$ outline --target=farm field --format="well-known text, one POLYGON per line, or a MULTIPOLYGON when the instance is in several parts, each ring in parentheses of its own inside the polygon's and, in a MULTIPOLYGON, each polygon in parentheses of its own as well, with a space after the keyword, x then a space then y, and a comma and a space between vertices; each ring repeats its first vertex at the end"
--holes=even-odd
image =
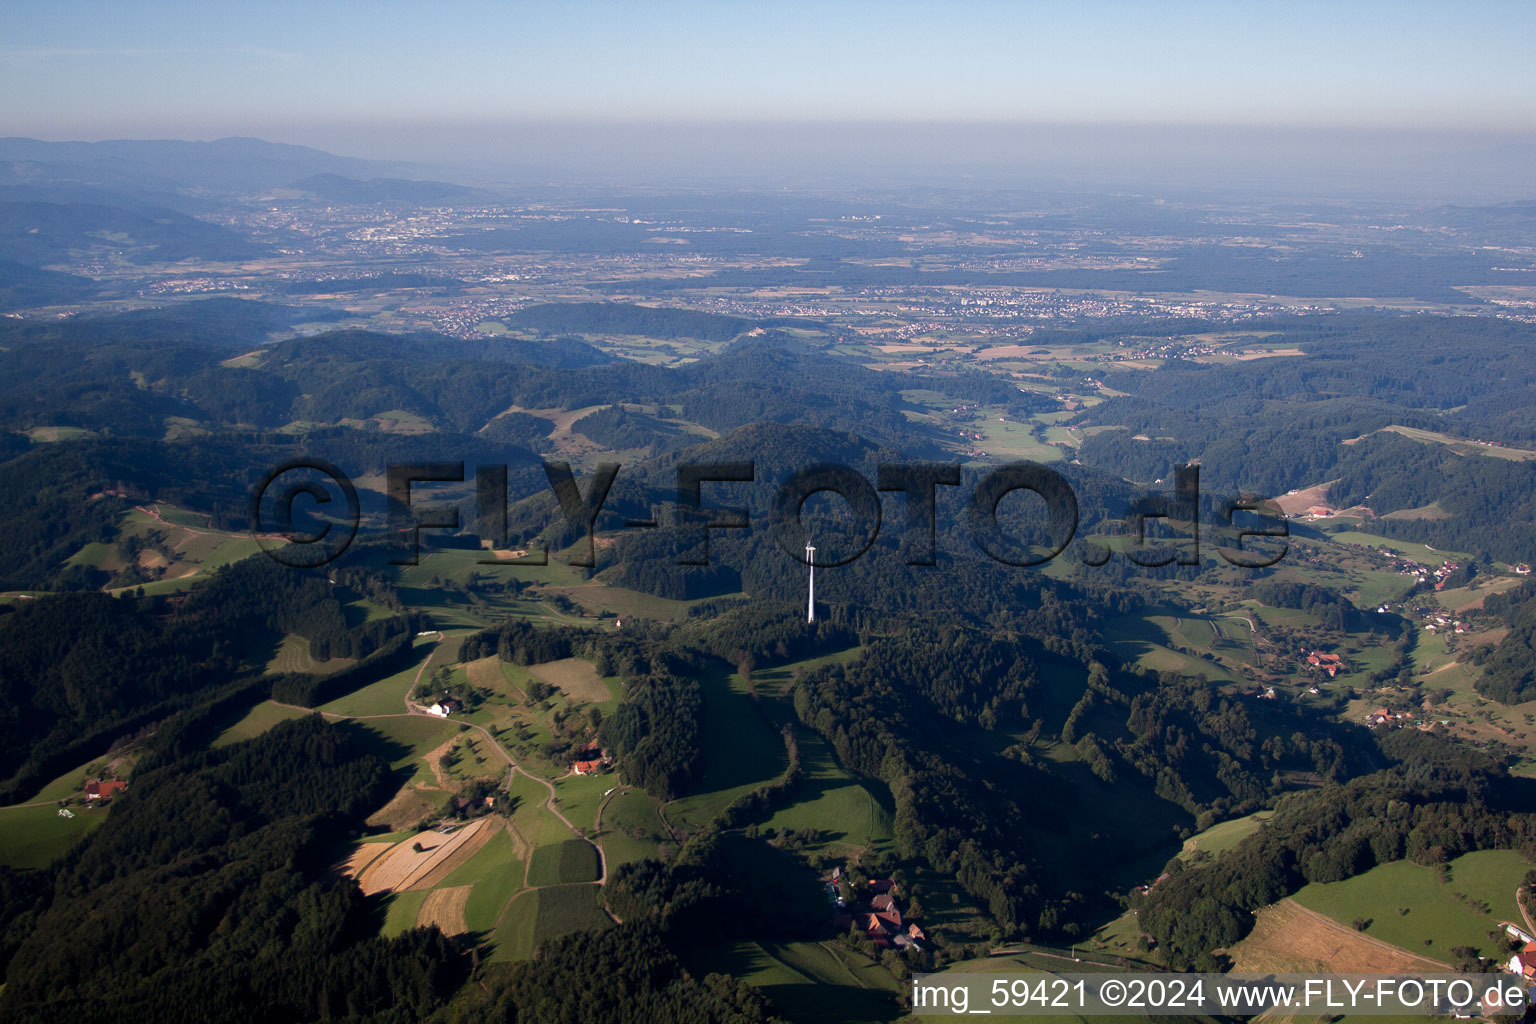
POLYGON ((626 788, 614 794, 603 807, 601 824, 602 828, 598 836, 610 873, 623 863, 659 856, 660 844, 672 842, 657 814, 657 804, 654 798, 640 790, 626 788))
POLYGON ((987 413, 985 418, 958 425, 969 436, 980 432, 982 439, 972 441, 976 446, 989 454, 1012 460, 1026 460, 1038 462, 1050 462, 1064 458, 1062 449, 1053 444, 1042 442, 1035 437, 1031 422, 1011 419, 999 420, 1000 413, 994 410, 987 413))
POLYGON ((1227 951, 1237 972, 1324 973, 1400 973, 1410 971, 1445 970, 1444 964, 1397 946, 1370 938, 1325 916, 1311 912, 1292 900, 1283 900, 1258 912, 1255 927, 1251 933, 1227 951))
POLYGON ((531 959, 536 947, 534 936, 538 916, 541 890, 525 890, 517 895, 506 907, 498 920, 492 936, 493 947, 489 959, 496 961, 531 959))
POLYGON ((356 660, 349 658, 333 658, 323 662, 316 661, 310 656, 308 639, 291 634, 286 636, 265 669, 267 674, 294 673, 304 673, 320 675, 328 675, 354 664, 356 660))
POLYGON ((390 893, 387 898, 386 917, 380 933, 387 937, 398 935, 417 926, 421 909, 429 894, 426 890, 390 893))
POLYGON ((585 840, 571 838, 555 844, 541 846, 534 851, 528 865, 527 884, 531 887, 541 887, 597 881, 599 874, 598 851, 585 840))
POLYGON ((1437 549, 1424 544, 1394 539, 1357 531, 1339 531, 1331 534, 1330 539, 1337 543, 1358 545, 1376 549, 1384 548, 1405 555, 1421 563, 1436 566, 1447 560, 1463 561, 1468 557, 1466 552, 1437 549))
POLYGON ((402 891, 419 888, 433 888, 434 874, 451 872, 458 863, 457 855, 462 851, 478 850, 493 833, 487 829, 490 819, 480 818, 450 833, 424 831, 399 843, 367 864, 358 877, 358 883, 365 895, 385 891, 402 891))
POLYGON ((467 904, 472 887, 466 886, 448 886, 430 889, 418 912, 417 924, 422 927, 437 927, 443 934, 451 936, 469 931, 465 916, 467 904))
POLYGON ((1347 926, 1359 918, 1370 922, 1363 934, 1446 963, 1454 959, 1450 951, 1455 946, 1470 946, 1491 957, 1504 951, 1487 933, 1505 921, 1521 921, 1513 894, 1530 866, 1514 851, 1478 851, 1448 862, 1448 880, 1441 881, 1436 869, 1401 860, 1380 866, 1343 882, 1308 885, 1294 895, 1295 902, 1347 926))
POLYGON ((496 948, 490 959, 495 960, 529 959, 540 944, 578 930, 596 930, 610 927, 613 923, 599 904, 600 888, 590 884, 574 884, 527 890, 519 895, 508 908, 495 934, 496 948))
POLYGON ((554 687, 574 700, 583 703, 605 704, 616 701, 616 680, 611 682, 600 678, 592 662, 582 658, 568 658, 563 660, 527 666, 528 672, 534 677, 554 687))
POLYGON ((509 833, 504 828, 496 827, 488 841, 464 863, 446 878, 444 885, 470 887, 465 913, 465 921, 470 932, 489 934, 511 897, 523 886, 524 866, 518 857, 516 847, 509 833))

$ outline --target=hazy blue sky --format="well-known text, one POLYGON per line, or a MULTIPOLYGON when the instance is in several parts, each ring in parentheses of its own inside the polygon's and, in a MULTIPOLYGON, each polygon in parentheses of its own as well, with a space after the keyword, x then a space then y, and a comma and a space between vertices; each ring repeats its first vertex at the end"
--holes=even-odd
POLYGON ((1358 126, 1527 132, 1536 127, 1536 5, 1528 3, 1301 2, 973 3, 916 4, 718 3, 148 3, 120 0, 109 3, 7 3, 0 52, 0 133, 55 138, 258 135, 314 142, 316 128, 442 121, 613 120, 986 120, 1358 126))

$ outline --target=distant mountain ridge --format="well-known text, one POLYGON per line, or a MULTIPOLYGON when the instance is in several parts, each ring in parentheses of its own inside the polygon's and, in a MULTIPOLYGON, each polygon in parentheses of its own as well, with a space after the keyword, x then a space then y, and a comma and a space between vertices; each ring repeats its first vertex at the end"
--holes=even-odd
POLYGON ((59 261, 64 254, 74 250, 108 249, 121 252, 134 260, 230 259, 249 258, 265 249, 228 228, 164 209, 141 207, 134 209, 86 203, 0 202, 0 258, 38 267, 59 261))
POLYGON ((476 194, 473 189, 440 181, 393 178, 375 178, 361 180, 323 172, 292 183, 291 188, 309 193, 322 201, 353 203, 399 202, 424 204, 466 199, 476 194))
POLYGON ((246 191, 280 187, 314 175, 333 175, 351 178, 371 178, 411 175, 404 165, 339 156, 309 147, 271 142, 253 138, 227 138, 204 142, 173 140, 111 140, 96 142, 52 142, 20 137, 0 138, 0 185, 71 183, 142 189, 202 188, 225 192, 246 191))
POLYGON ((0 312, 31 307, 75 302, 95 294, 100 289, 96 282, 88 278, 40 269, 10 260, 0 259, 0 312))

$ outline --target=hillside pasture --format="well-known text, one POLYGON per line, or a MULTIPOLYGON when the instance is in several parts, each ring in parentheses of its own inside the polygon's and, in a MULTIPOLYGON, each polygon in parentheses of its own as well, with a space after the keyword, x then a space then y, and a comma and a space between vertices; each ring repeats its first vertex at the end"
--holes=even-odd
POLYGON ((695 953, 691 965, 697 973, 721 972, 762 990, 789 1019, 816 1024, 838 1024, 845 1021, 893 1021, 900 1013, 895 998, 899 985, 891 973, 861 954, 826 943, 798 942, 738 941, 718 945, 695 953))
POLYGON ((656 799, 640 790, 625 789, 614 794, 603 807, 601 817, 602 828, 598 836, 610 873, 623 863, 660 856, 661 845, 673 841, 658 816, 656 799))
POLYGON ((668 805, 668 818, 702 826, 713 820, 734 800, 782 774, 787 762, 782 738, 752 704, 745 681, 737 674, 710 673, 700 679, 704 705, 701 727, 701 771, 699 781, 688 794, 668 805))
POLYGON ((1444 879, 1436 868, 1396 860, 1339 883, 1310 884, 1294 894, 1295 903, 1347 926, 1359 918, 1370 922, 1363 934, 1442 962, 1452 962, 1451 948, 1469 945, 1489 957, 1503 954, 1503 946, 1488 935, 1505 921, 1521 921, 1513 894, 1531 866, 1515 851, 1478 851, 1449 862, 1444 879))
POLYGON ((105 808, 87 808, 77 805, 70 808, 74 818, 60 817, 58 804, 50 802, 35 806, 16 806, 0 808, 0 866, 37 869, 45 868, 105 821, 110 811, 105 808))
POLYGON ((578 658, 567 658, 561 660, 528 666, 528 672, 536 678, 554 687, 578 702, 589 703, 602 703, 616 700, 611 688, 598 674, 595 665, 589 660, 578 658))
POLYGON ((438 644, 433 637, 419 637, 414 641, 411 660, 405 668, 324 704, 318 709, 324 712, 347 716, 362 717, 404 713, 406 697, 419 673, 423 679, 429 678, 432 670, 446 655, 438 649, 448 644, 438 644))
POLYGON ((299 673, 319 675, 329 675, 355 664, 355 658, 334 658, 324 661, 317 661, 309 654, 309 642, 306 638, 289 633, 283 639, 276 652, 263 671, 268 674, 299 673))
POLYGON ((792 793, 788 805, 776 810, 764 825, 777 830, 814 830, 818 837, 816 846, 837 845, 849 853, 889 841, 893 836, 891 814, 886 804, 872 794, 870 787, 880 784, 859 782, 839 764, 829 744, 817 734, 801 728, 796 734, 801 756, 802 780, 792 793))
POLYGON ((385 920, 380 933, 386 937, 392 937, 403 933, 417 926, 421 908, 430 894, 424 890, 404 892, 394 892, 387 895, 385 920))
POLYGON ((277 704, 269 700, 256 705, 240 719, 221 732, 212 742, 212 746, 217 748, 259 736, 280 722, 300 718, 311 713, 302 709, 277 704))
POLYGON ((1263 824, 1273 816, 1272 811, 1260 811, 1249 815, 1218 823, 1186 840, 1179 855, 1180 859, 1187 861, 1208 855, 1217 856, 1235 847, 1245 839, 1257 832, 1263 824))
POLYGON ((617 785, 618 776, 611 772, 603 772, 598 774, 584 775, 568 774, 553 781, 558 808, 566 818, 579 827, 590 829, 594 827, 598 808, 605 794, 617 785))

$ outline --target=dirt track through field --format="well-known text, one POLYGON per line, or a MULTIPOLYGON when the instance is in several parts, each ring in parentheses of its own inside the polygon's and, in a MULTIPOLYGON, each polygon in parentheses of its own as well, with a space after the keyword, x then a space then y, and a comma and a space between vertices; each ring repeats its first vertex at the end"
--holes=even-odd
POLYGON ((440 745, 424 755, 424 759, 431 769, 438 787, 443 790, 451 793, 456 789, 444 765, 444 758, 459 740, 460 734, 456 733, 440 745))

